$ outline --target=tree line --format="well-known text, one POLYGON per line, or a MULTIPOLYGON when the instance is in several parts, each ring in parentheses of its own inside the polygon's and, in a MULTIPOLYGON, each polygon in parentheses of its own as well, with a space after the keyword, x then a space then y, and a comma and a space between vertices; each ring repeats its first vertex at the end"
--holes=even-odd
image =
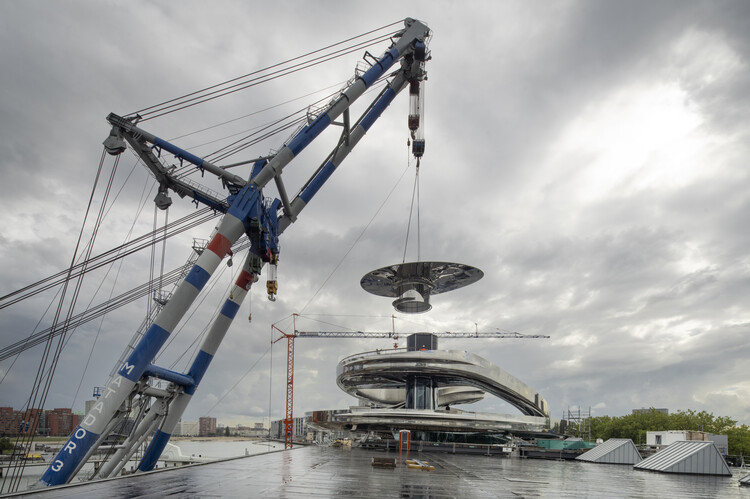
MULTIPOLYGON (((728 435, 729 455, 750 455, 750 427, 744 424, 738 426, 736 420, 725 416, 716 416, 705 411, 681 410, 671 414, 667 414, 653 409, 617 417, 607 416, 593 417, 589 419, 592 439, 627 438, 632 440, 637 445, 646 443, 646 431, 684 430, 701 431, 714 434, 728 435)), ((577 428, 574 423, 570 429, 575 433, 582 428, 577 428)))

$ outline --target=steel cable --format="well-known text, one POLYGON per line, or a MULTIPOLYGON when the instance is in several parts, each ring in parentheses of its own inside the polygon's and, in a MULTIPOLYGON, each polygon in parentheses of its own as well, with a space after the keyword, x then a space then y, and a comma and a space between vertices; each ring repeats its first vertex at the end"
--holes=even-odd
MULTIPOLYGON (((371 34, 391 27, 401 22, 401 20, 389 24, 336 43, 281 62, 190 93, 139 110, 129 114, 128 116, 140 116, 144 120, 151 119, 215 98, 225 95, 241 89, 236 87, 241 86, 253 81, 260 80, 260 76, 248 81, 241 81, 253 76, 259 75, 272 70, 306 58, 371 34)), ((395 30, 366 41, 355 44, 356 49, 349 47, 333 52, 338 57, 345 55, 347 50, 359 50, 363 46, 369 46, 389 38, 399 31, 395 30)), ((327 57, 333 58, 330 54, 317 57, 306 63, 299 63, 288 68, 269 73, 266 77, 288 71, 306 64, 317 65, 311 63, 327 57)))
MULTIPOLYGON (((27 432, 19 431, 11 458, 11 463, 16 462, 12 467, 12 473, 4 478, 0 492, 1 494, 5 489, 6 481, 8 485, 8 492, 15 492, 20 484, 26 462, 20 459, 15 448, 24 448, 28 441, 32 439, 36 424, 38 424, 38 413, 33 409, 38 406, 43 409, 43 404, 46 397, 46 393, 41 394, 41 404, 37 404, 52 349, 53 338, 49 337, 45 345, 44 351, 32 385, 32 389, 24 408, 25 414, 32 419, 27 432), (21 464, 16 464, 20 460, 21 464)), ((94 195, 103 167, 106 152, 103 150, 92 190, 68 273, 68 279, 65 280, 53 321, 56 326, 62 311, 64 300, 68 284, 71 280, 70 275, 80 248, 87 219, 93 204, 94 195)), ((54 355, 59 355, 57 351, 61 345, 63 339, 59 339, 54 355)), ((47 378, 48 383, 51 378, 47 378)))
MULTIPOLYGON (((154 232, 152 231, 117 247, 74 265, 68 269, 47 277, 4 296, 0 298, 0 309, 7 307, 43 291, 64 283, 68 278, 67 276, 69 272, 71 277, 77 277, 86 268, 86 272, 99 268, 123 257, 149 247, 153 244, 149 239, 154 238, 154 232), (126 253, 117 253, 127 249, 126 253)), ((198 210, 167 225, 168 229, 167 237, 172 237, 204 223, 219 216, 207 207, 198 210)), ((160 242, 163 236, 156 237, 156 242, 160 242)))

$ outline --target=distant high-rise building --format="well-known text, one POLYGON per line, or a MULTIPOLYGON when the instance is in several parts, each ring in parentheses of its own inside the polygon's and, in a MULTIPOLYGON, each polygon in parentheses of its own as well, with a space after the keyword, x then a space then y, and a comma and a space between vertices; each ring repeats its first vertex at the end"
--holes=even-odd
POLYGON ((199 436, 205 436, 212 435, 216 433, 216 418, 212 417, 199 417, 199 436))

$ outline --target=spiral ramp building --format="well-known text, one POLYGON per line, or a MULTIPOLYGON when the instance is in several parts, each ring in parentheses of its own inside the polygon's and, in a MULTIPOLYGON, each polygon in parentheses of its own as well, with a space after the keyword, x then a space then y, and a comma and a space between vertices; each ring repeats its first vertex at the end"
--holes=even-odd
POLYGON ((549 428, 549 409, 546 401, 533 389, 499 367, 479 356, 465 351, 438 349, 436 335, 419 332, 408 337, 406 350, 379 350, 352 355, 341 360, 337 367, 337 384, 342 390, 359 399, 360 405, 337 411, 316 411, 310 414, 310 424, 315 427, 331 430, 353 430, 384 435, 396 435, 401 430, 410 430, 413 439, 438 442, 497 443, 509 440, 511 435, 530 437, 545 433, 549 428), (519 410, 519 415, 470 412, 456 409, 455 405, 473 403, 483 399, 486 395, 492 395, 505 401, 519 410))

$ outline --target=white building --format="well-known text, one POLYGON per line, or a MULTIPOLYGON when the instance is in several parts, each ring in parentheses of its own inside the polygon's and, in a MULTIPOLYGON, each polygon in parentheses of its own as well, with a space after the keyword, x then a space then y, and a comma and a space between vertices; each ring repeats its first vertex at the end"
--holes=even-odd
POLYGON ((666 446, 678 441, 708 441, 707 433, 698 431, 676 430, 670 430, 666 431, 647 431, 646 444, 650 446, 666 446))
POLYGON ((685 430, 671 430, 667 431, 647 431, 646 443, 648 446, 660 448, 679 441, 713 441, 721 454, 725 456, 728 455, 728 437, 725 435, 714 435, 706 432, 685 430))
POLYGON ((262 438, 268 436, 268 429, 264 428, 261 422, 259 427, 257 423, 254 427, 249 427, 241 425, 237 425, 235 429, 232 430, 232 434, 238 436, 251 437, 262 438))
POLYGON ((190 422, 184 421, 179 421, 175 427, 174 435, 181 436, 199 436, 199 421, 190 422))

